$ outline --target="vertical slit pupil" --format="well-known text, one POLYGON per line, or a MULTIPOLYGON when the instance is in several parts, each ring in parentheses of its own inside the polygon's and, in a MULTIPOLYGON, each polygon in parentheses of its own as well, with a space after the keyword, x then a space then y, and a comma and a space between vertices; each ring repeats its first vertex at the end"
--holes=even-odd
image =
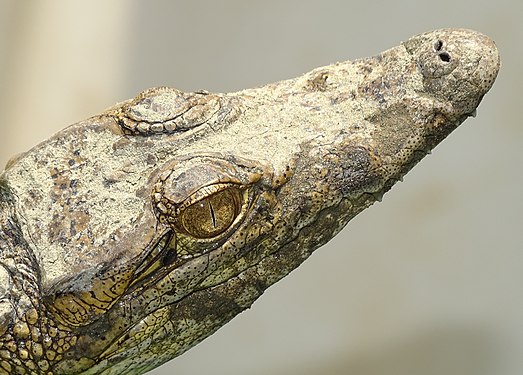
POLYGON ((443 42, 441 40, 437 40, 434 44, 434 50, 438 52, 441 51, 441 50, 443 46, 443 42))
POLYGON ((210 213, 214 229, 215 227, 216 229, 217 223, 215 213, 212 205, 211 202, 208 202, 210 213))

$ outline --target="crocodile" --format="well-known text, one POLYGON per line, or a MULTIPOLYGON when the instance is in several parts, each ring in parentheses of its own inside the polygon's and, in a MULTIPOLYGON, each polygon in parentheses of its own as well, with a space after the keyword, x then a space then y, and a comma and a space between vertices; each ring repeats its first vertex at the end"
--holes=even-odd
POLYGON ((495 42, 479 32, 463 29, 444 29, 420 34, 376 56, 317 68, 300 77, 234 93, 187 92, 165 87, 146 90, 133 99, 115 105, 100 114, 70 126, 30 150, 10 160, 0 176, 0 374, 142 374, 187 351, 250 306, 270 286, 283 278, 334 236, 356 215, 374 203, 466 118, 475 115, 477 106, 494 82, 501 64, 495 42))

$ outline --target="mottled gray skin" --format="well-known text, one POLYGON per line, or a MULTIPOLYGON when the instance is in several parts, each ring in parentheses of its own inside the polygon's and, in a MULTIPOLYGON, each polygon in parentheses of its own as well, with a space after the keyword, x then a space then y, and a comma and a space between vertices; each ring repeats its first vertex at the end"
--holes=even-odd
POLYGON ((231 94, 185 93, 169 88, 152 89, 97 116, 71 126, 10 162, 0 177, 0 374, 141 374, 188 350, 248 307, 271 285, 281 279, 340 231, 351 218, 381 198, 384 193, 434 147, 473 112, 492 85, 499 69, 499 55, 492 40, 470 30, 448 29, 422 34, 375 57, 321 67, 294 79, 231 94))

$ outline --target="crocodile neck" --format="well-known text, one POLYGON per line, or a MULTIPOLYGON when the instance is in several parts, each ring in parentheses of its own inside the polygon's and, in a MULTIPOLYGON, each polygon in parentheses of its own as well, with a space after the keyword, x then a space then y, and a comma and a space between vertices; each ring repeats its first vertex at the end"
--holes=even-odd
POLYGON ((16 199, 5 180, 0 178, 0 265, 8 274, 12 285, 5 285, 6 288, 12 287, 19 288, 26 295, 34 295, 35 301, 40 297, 40 273, 37 260, 24 237, 21 228, 20 221, 15 212, 16 199))
POLYGON ((16 197, 11 191, 6 181, 0 177, 0 318, 3 323, 0 327, 0 350, 3 354, 0 359, 0 374, 23 373, 32 373, 37 369, 41 371, 48 371, 56 360, 60 359, 61 341, 70 342, 71 338, 69 333, 52 321, 42 300, 41 285, 41 274, 37 260, 27 241, 23 236, 20 219, 16 213, 16 197))

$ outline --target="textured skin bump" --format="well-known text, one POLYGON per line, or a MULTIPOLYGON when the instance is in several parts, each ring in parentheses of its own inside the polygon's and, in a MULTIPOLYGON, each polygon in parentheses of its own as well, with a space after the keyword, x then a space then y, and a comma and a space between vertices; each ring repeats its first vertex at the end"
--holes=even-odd
POLYGON ((493 83, 499 70, 499 55, 493 42, 481 33, 460 29, 445 29, 422 34, 376 56, 318 68, 297 78, 229 94, 201 92, 187 93, 171 88, 154 88, 89 119, 70 126, 14 160, 0 175, 0 374, 142 374, 185 352, 251 305, 269 287, 301 264, 311 253, 334 237, 354 216, 377 201, 425 155, 473 113, 493 83))

